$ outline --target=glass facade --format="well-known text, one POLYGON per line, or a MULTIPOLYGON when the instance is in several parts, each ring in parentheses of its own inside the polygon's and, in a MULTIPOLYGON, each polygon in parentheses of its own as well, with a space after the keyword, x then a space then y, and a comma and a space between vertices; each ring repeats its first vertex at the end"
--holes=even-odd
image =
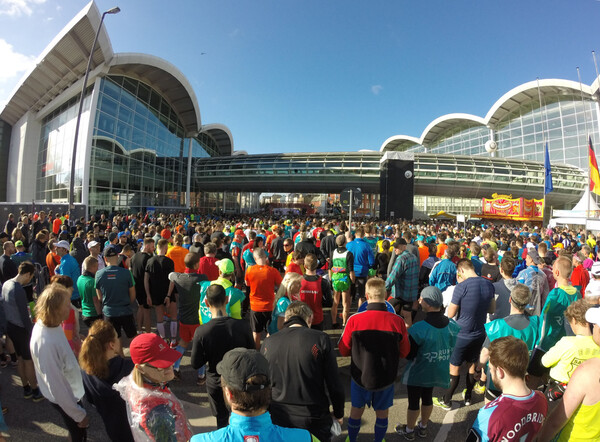
POLYGON ((593 142, 599 142, 596 102, 588 99, 582 101, 581 96, 573 95, 549 95, 545 94, 542 98, 544 105, 540 109, 540 101, 536 99, 523 103, 514 111, 504 116, 496 125, 496 136, 499 156, 544 162, 544 139, 548 140, 550 158, 551 162, 570 164, 588 170, 588 133, 592 136, 593 142))
MULTIPOLYGON (((77 114, 79 103, 79 94, 65 103, 43 119, 42 124, 40 144, 38 156, 38 166, 39 174, 37 178, 36 193, 36 200, 48 202, 67 202, 71 172, 71 163, 77 114)), ((83 146, 85 145, 86 129, 89 121, 91 92, 92 88, 90 87, 85 98, 81 119, 75 173, 74 203, 80 203, 82 195, 83 170, 85 159, 83 146)))
MULTIPOLYGON (((122 76, 110 76, 102 79, 97 107, 91 153, 89 207, 90 213, 103 210, 126 211, 136 211, 151 207, 168 209, 185 206, 185 199, 189 146, 189 139, 185 139, 183 127, 174 109, 158 92, 143 82, 122 76)), ((210 156, 199 140, 192 140, 192 156, 198 158, 210 156)))
POLYGON ((489 140, 490 132, 488 128, 484 126, 477 126, 464 128, 458 127, 452 127, 440 134, 430 146, 428 152, 439 154, 470 155, 482 155, 486 153, 485 148, 486 141, 489 140))

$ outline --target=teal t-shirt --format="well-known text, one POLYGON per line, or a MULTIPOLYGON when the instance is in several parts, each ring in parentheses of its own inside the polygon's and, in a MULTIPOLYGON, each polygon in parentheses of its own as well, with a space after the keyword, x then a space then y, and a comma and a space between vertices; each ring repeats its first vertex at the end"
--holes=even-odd
POLYGON ((408 332, 418 346, 418 351, 416 357, 408 363, 402 376, 402 383, 406 385, 425 387, 431 387, 448 388, 450 384, 449 363, 452 350, 455 346, 460 327, 454 320, 450 320, 448 326, 441 328, 437 328, 425 321, 419 321, 409 328, 408 332))
POLYGON ((129 295, 129 289, 135 285, 131 272, 127 269, 116 266, 110 266, 98 271, 95 278, 96 284, 96 288, 100 290, 102 294, 102 313, 107 317, 115 317, 131 315, 133 312, 129 295))
POLYGON ((566 336, 564 312, 570 304, 581 298, 580 292, 574 286, 564 286, 555 288, 549 292, 540 316, 541 319, 540 324, 539 341, 538 346, 546 352, 555 345, 562 337, 566 336))
MULTIPOLYGON (((212 315, 205 301, 206 296, 206 292, 209 286, 216 283, 216 281, 203 281, 199 283, 200 285, 200 293, 199 314, 200 324, 206 324, 212 319, 212 315)), ((232 308, 236 307, 240 307, 242 302, 245 298, 244 292, 232 286, 225 289, 228 300, 226 307, 226 312, 228 316, 238 319, 237 315, 232 314, 232 308), (239 306, 235 305, 239 303, 239 306)))
POLYGON ((267 328, 268 333, 272 335, 278 331, 277 322, 278 317, 284 316, 287 308, 291 303, 290 299, 283 295, 277 302, 272 313, 271 320, 267 328))

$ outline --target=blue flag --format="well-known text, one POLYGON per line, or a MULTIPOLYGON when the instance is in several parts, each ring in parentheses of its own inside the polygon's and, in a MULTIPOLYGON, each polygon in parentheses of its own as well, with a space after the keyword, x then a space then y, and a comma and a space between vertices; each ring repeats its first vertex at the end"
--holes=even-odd
POLYGON ((545 159, 544 163, 545 171, 545 186, 544 193, 545 195, 553 191, 553 186, 550 161, 548 149, 548 142, 546 142, 545 149, 545 159))

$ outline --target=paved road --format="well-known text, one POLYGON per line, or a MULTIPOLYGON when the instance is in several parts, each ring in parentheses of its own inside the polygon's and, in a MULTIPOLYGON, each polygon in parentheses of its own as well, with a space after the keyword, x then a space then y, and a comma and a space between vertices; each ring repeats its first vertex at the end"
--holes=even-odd
MULTIPOLYGON (((9 407, 9 413, 4 417, 9 428, 11 441, 40 441, 49 442, 66 440, 67 433, 58 413, 46 400, 36 404, 22 397, 22 389, 15 368, 10 367, 5 369, 0 369, 0 399, 3 405, 9 407)), ((483 402, 483 396, 474 395, 474 404, 465 408, 460 395, 464 385, 464 376, 454 398, 454 409, 448 412, 434 408, 429 428, 429 436, 425 440, 438 442, 449 441, 464 441, 467 432, 483 402)), ((172 390, 183 403, 194 433, 209 431, 215 429, 215 420, 210 414, 205 387, 198 387, 195 383, 195 374, 189 365, 189 350, 182 363, 182 380, 171 383, 172 390)), ((406 388, 396 379, 394 404, 390 411, 389 426, 386 441, 401 441, 406 439, 394 433, 395 424, 405 423, 407 406, 406 388)), ((90 412, 89 441, 108 441, 101 418, 90 405, 86 403, 86 407, 90 412)), ((341 379, 346 388, 346 417, 350 409, 350 358, 338 357, 341 379)), ((365 410, 359 441, 373 441, 373 428, 375 417, 373 410, 365 410)), ((342 331, 328 330, 333 342, 336 343, 342 331)), ((347 435, 345 422, 342 434, 333 441, 344 441, 347 435)))

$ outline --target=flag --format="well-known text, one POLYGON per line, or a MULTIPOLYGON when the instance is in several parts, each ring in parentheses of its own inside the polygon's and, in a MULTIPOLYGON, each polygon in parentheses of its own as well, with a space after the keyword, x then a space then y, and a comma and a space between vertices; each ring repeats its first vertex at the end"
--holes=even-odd
POLYGON ((545 195, 553 191, 553 184, 551 171, 551 167, 548 148, 548 142, 546 142, 545 149, 545 159, 544 163, 545 171, 545 186, 544 193, 545 195))
POLYGON ((600 196, 600 175, 597 163, 596 158, 591 139, 589 136, 589 162, 590 172, 589 170, 590 176, 590 191, 600 196))

